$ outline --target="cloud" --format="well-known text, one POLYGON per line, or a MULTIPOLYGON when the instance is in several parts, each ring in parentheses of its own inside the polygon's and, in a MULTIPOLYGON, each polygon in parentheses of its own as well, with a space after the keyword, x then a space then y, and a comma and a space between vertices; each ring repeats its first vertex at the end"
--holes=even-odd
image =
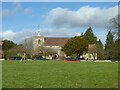
POLYGON ((14 12, 22 8, 21 4, 19 3, 13 3, 17 6, 14 8, 14 12))
POLYGON ((64 37, 68 37, 75 36, 77 34, 75 32, 66 28, 55 28, 53 29, 49 28, 45 28, 41 30, 39 31, 41 31, 41 35, 45 36, 54 37, 52 36, 57 37, 61 37, 59 36, 64 37))
MULTIPOLYGON (((10 10, 6 9, 2 11, 2 16, 8 16, 12 15, 19 10, 23 8, 22 7, 21 4, 17 2, 13 2, 14 6, 15 5, 14 9, 10 10)), ((25 8, 24 11, 26 14, 32 11, 34 11, 30 8, 25 8)))
POLYGON ((10 10, 6 9, 2 11, 2 16, 6 17, 7 16, 13 15, 16 11, 21 9, 22 7, 20 3, 14 3, 15 6, 13 10, 10 10))
POLYGON ((76 31, 76 36, 80 36, 81 34, 82 33, 77 33, 76 31))
POLYGON ((28 13, 32 11, 32 9, 30 8, 25 8, 24 12, 25 10, 25 13, 28 13))
MULTIPOLYGON (((10 40, 18 44, 20 44, 22 40, 26 39, 24 38, 34 37, 32 36, 37 36, 38 32, 38 30, 22 30, 18 32, 14 32, 13 30, 6 30, 4 31, 3 32, 3 33, 0 32, 0 36, 2 34, 2 39, 4 40, 8 39, 6 40, 10 40)), ((40 29, 40 35, 46 37, 69 37, 80 36, 81 35, 80 31, 74 31, 73 29, 63 28, 51 28, 53 29, 49 28, 44 28, 40 29)), ((97 35, 98 40, 101 39, 102 43, 105 44, 105 43, 107 32, 105 32, 105 33, 101 31, 95 34, 96 35, 97 35)))
POLYGON ((106 27, 109 20, 110 19, 114 17, 118 14, 118 6, 116 6, 108 8, 103 7, 105 8, 96 7, 84 6, 80 8, 76 11, 73 11, 66 8, 56 8, 51 10, 48 15, 46 20, 48 25, 59 27, 63 26, 64 28, 64 26, 71 27, 86 27, 90 26, 97 27, 106 27))
MULTIPOLYGON (((38 30, 24 30, 17 32, 12 31, 14 30, 6 30, 1 33, 0 34, 2 34, 2 39, 4 40, 8 39, 6 40, 10 40, 14 42, 20 44, 18 43, 22 43, 20 42, 26 38, 30 37, 37 36, 38 30)), ((61 37, 59 36, 63 37, 61 36, 65 37, 69 37, 74 36, 77 34, 71 31, 71 33, 68 29, 64 28, 58 29, 44 28, 45 29, 41 29, 40 32, 41 36, 50 37, 54 37, 52 36, 57 37, 61 37)))
POLYGON ((8 16, 12 14, 12 12, 11 11, 6 9, 7 10, 3 10, 2 15, 4 16, 8 16))
POLYGON ((2 39, 5 40, 7 39, 8 40, 14 41, 16 43, 20 43, 22 39, 23 40, 25 38, 32 36, 31 33, 32 35, 32 31, 28 30, 24 30, 19 32, 15 32, 11 30, 7 30, 3 32, 2 33, 2 39))

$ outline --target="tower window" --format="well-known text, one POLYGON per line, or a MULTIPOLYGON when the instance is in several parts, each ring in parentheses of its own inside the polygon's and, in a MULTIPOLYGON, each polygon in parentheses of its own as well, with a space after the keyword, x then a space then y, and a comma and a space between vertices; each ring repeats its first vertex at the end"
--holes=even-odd
POLYGON ((41 45, 41 41, 39 39, 38 41, 38 46, 40 46, 41 45))

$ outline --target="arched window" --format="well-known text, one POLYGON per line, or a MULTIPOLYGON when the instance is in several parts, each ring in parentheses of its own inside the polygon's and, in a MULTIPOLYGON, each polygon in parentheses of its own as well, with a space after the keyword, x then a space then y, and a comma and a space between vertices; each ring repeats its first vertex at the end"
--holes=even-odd
POLYGON ((38 41, 38 46, 40 46, 41 45, 41 41, 39 39, 38 41))

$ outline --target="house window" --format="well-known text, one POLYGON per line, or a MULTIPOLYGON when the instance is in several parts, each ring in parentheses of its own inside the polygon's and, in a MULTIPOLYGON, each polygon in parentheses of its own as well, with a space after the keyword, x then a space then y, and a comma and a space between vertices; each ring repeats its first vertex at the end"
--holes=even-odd
POLYGON ((41 45, 41 41, 39 39, 38 41, 38 46, 40 46, 41 45))

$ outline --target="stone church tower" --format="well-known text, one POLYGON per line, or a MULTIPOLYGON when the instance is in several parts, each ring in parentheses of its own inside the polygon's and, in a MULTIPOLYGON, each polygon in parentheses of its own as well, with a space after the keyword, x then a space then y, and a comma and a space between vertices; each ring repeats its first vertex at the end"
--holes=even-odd
POLYGON ((33 39, 33 48, 34 50, 40 46, 42 46, 42 45, 44 42, 44 36, 34 36, 33 39))

